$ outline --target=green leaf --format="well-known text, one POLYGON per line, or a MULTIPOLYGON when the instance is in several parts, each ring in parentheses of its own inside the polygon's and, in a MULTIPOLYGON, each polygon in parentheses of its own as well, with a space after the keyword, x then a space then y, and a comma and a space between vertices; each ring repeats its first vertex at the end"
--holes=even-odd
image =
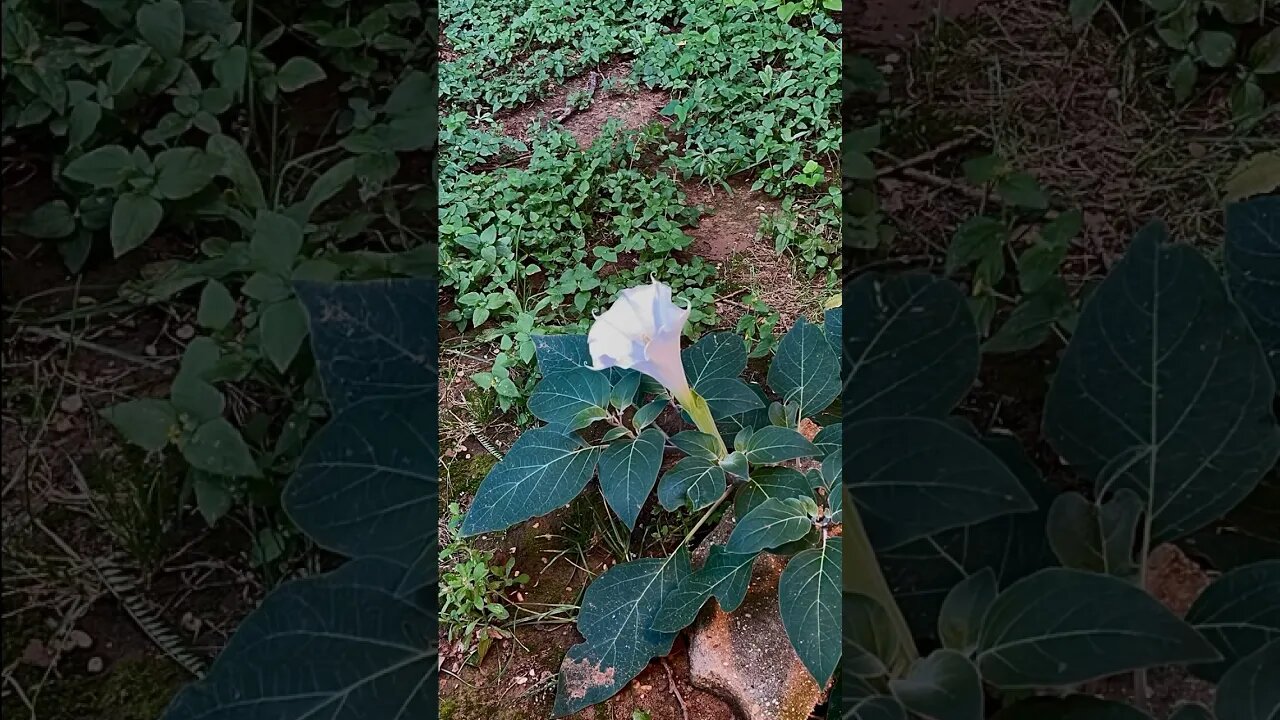
POLYGON ((809 496, 811 489, 804 475, 795 469, 787 467, 764 467, 756 469, 737 491, 734 498, 736 516, 740 518, 745 516, 769 498, 783 500, 789 498, 799 498, 809 496))
POLYGON ((162 151, 155 157, 156 177, 155 191, 162 198, 175 200, 190 197, 209 185, 222 166, 222 160, 208 155, 199 149, 191 147, 181 147, 162 151))
POLYGON ((822 328, 809 323, 800 316, 779 343, 768 372, 768 380, 771 387, 782 396, 784 403, 799 405, 801 418, 812 418, 830 405, 840 393, 840 362, 824 335, 822 328))
POLYGON ((144 40, 164 58, 177 58, 181 54, 185 29, 185 22, 182 7, 176 0, 155 0, 144 5, 137 11, 136 18, 137 29, 144 40))
POLYGON ((972 264, 985 262, 1001 268, 999 275, 1003 274, 1003 253, 1008 231, 1004 223, 997 219, 985 216, 977 216, 965 221, 957 230, 948 248, 945 273, 952 275, 962 268, 972 264))
POLYGON ((1024 351, 1037 347, 1049 337, 1055 324, 1071 316, 1074 312, 1074 307, 1068 294, 1066 286, 1062 279, 1056 277, 1035 292, 1027 296, 1017 305, 997 332, 982 345, 983 351, 989 353, 1007 353, 1024 351))
POLYGON ((1199 558, 1220 571, 1227 571, 1248 563, 1280 558, 1280 468, 1274 468, 1262 481, 1253 493, 1222 519, 1179 543, 1188 553, 1199 558))
POLYGON ((92 150, 69 163, 63 170, 64 177, 74 181, 90 185, 99 189, 116 187, 123 179, 125 170, 134 168, 134 162, 128 150, 119 145, 107 145, 92 150))
POLYGON ((719 445, 716 438, 708 434, 696 431, 688 430, 682 431, 671 438, 672 444, 690 456, 714 462, 720 459, 719 445))
POLYGON ((1263 90, 1256 80, 1250 76, 1234 85, 1230 94, 1230 102, 1233 118, 1237 124, 1247 128, 1251 127, 1259 121, 1265 108, 1266 97, 1263 90))
POLYGON ((977 669, 966 656, 952 649, 939 649, 913 664, 905 676, 891 681, 890 686, 894 695, 907 710, 919 716, 933 720, 982 720, 984 703, 982 682, 977 669))
POLYGON ((325 79, 326 75, 323 69, 313 60, 300 56, 295 56, 286 61, 278 70, 276 76, 276 82, 282 92, 293 92, 311 84, 325 79))
POLYGON ((735 378, 707 378, 702 381, 702 385, 697 391, 707 403, 714 418, 719 419, 748 412, 764 407, 764 404, 756 393, 742 380, 735 378))
POLYGON ((414 582, 427 583, 434 568, 438 446, 435 407, 437 338, 433 329, 424 329, 419 321, 436 310, 436 287, 432 280, 387 280, 356 283, 297 283, 297 293, 310 318, 312 347, 317 369, 334 416, 309 442, 281 498, 289 517, 321 547, 349 556, 379 556, 410 567, 414 582))
POLYGON ((1168 83, 1174 92, 1175 101, 1179 103, 1187 101, 1192 95, 1199 73, 1198 65, 1195 58, 1190 55, 1184 55, 1170 66, 1168 83))
POLYGON ((71 147, 80 147, 90 138, 97 127, 102 115, 102 108, 98 103, 88 100, 84 100, 75 104, 68 118, 68 141, 71 147))
POLYGON ((847 671, 858 677, 878 677, 888 673, 888 668, 896 665, 899 658, 899 644, 894 635, 893 625, 887 610, 873 598, 859 593, 844 592, 842 603, 842 642, 844 650, 844 663, 847 671))
POLYGON ((1259 75, 1271 74, 1280 72, 1280 28, 1275 28, 1253 43, 1249 55, 1249 62, 1253 69, 1253 72, 1259 75))
POLYGON ((661 505, 669 511, 674 511, 685 506, 686 500, 695 512, 710 505, 724 493, 727 485, 727 478, 724 470, 718 465, 705 459, 694 457, 688 457, 680 460, 663 476, 658 486, 658 498, 661 505))
POLYGON ((1221 662, 1190 667, 1195 674, 1207 680, 1218 681, 1227 670, 1245 657, 1273 640, 1280 639, 1280 560, 1269 560, 1237 568, 1218 578, 1202 592, 1185 615, 1185 620, 1212 643, 1224 658, 1221 662))
POLYGON ((1069 7, 1069 12, 1074 30, 1078 31, 1090 23, 1105 0, 1071 0, 1069 7))
POLYGON ((656 428, 650 428, 630 442, 615 442, 606 449, 600 457, 599 466, 600 487, 604 498, 629 529, 634 529, 637 518, 657 479, 663 456, 664 434, 656 428))
POLYGON ((292 219, 282 214, 270 211, 260 211, 256 216, 253 233, 249 244, 250 257, 256 269, 273 273, 281 277, 288 278, 291 274, 303 244, 303 231, 301 226, 292 219))
POLYGON ((76 231, 76 221, 73 212, 64 200, 54 200, 37 208, 19 222, 18 231, 29 237, 40 239, 56 239, 68 237, 76 231))
POLYGON ((195 477, 192 483, 198 510, 209 526, 213 527, 232 508, 234 497, 224 484, 217 479, 205 473, 192 471, 195 477))
POLYGON ((1014 172, 1000 179, 996 185, 996 191, 1005 201, 1019 207, 1043 211, 1049 208, 1049 199, 1037 180, 1029 174, 1024 172, 1014 172))
POLYGON ((1250 23, 1257 19, 1262 6, 1255 0, 1207 0, 1206 5, 1219 11, 1227 22, 1236 25, 1240 25, 1250 23))
POLYGON ((804 537, 813 526, 813 521, 801 498, 790 498, 784 499, 768 498, 745 516, 738 519, 725 549, 733 553, 752 553, 775 548, 804 537))
POLYGON ((817 448, 796 430, 770 425, 754 432, 747 443, 744 453, 751 464, 775 464, 799 458, 813 457, 819 453, 817 448))
POLYGON ((746 368, 747 360, 746 348, 743 339, 736 334, 723 332, 705 334, 694 345, 682 351, 682 362, 689 385, 702 394, 702 385, 710 379, 738 378, 746 368))
POLYGON ((164 720, 187 720, 194 717, 246 720, 301 720, 320 717, 340 717, 353 707, 378 718, 427 718, 435 715, 437 681, 436 617, 429 599, 404 590, 404 568, 380 560, 362 559, 322 575, 291 581, 277 589, 243 622, 204 679, 186 688, 165 712, 164 720), (307 647, 307 654, 300 659, 299 647, 307 647))
POLYGON ((1040 238, 1019 256, 1017 267, 1020 288, 1025 293, 1033 293, 1054 279, 1058 277, 1059 269, 1070 247, 1070 241, 1079 234, 1083 224, 1083 214, 1078 208, 1063 213, 1052 220, 1041 229, 1040 238))
POLYGON ((1224 674, 1215 694, 1214 712, 1217 720, 1273 720, 1280 711, 1280 684, 1275 683, 1275 678, 1280 677, 1280 639, 1272 641, 1239 662, 1224 674))
POLYGON ((241 144, 225 135, 212 135, 206 143, 206 153, 211 157, 220 159, 221 166, 218 172, 232 182, 241 201, 254 211, 266 209, 267 204, 260 180, 252 163, 241 144))
POLYGON ((152 236, 162 221, 164 212, 160 203, 150 196, 133 193, 125 193, 116 200, 112 211, 110 233, 114 254, 117 258, 136 248, 152 236))
POLYGON ((522 521, 548 513, 579 495, 594 473, 601 452, 598 448, 581 446, 578 441, 549 427, 541 427, 526 431, 482 482, 462 525, 462 535, 469 536, 507 528, 522 521))
POLYGON ((1077 492, 1067 492, 1055 499, 1048 516, 1046 532, 1051 546, 1064 567, 1112 575, 1130 580, 1139 570, 1133 558, 1133 548, 1143 505, 1141 500, 1132 490, 1124 489, 1104 503, 1094 504, 1077 492))
POLYGON ((102 411, 103 417, 109 422, 132 444, 151 452, 158 452, 169 444, 171 431, 178 425, 178 418, 170 401, 148 398, 129 401, 109 407, 102 411))
POLYGON ((610 404, 621 411, 629 407, 635 400, 643 375, 637 371, 627 371, 613 384, 610 394, 610 404))
POLYGON ((752 553, 738 554, 726 552, 723 545, 713 545, 703 566, 680 582, 676 589, 663 598, 651 628, 660 632, 678 632, 693 623, 704 604, 713 596, 717 599, 720 609, 725 612, 732 612, 737 609, 745 598, 750 581, 754 562, 757 555, 752 553))
POLYGON ((583 597, 578 626, 585 640, 570 648, 563 661, 558 679, 554 715, 560 718, 613 696, 642 671, 653 657, 669 653, 677 633, 659 632, 651 629, 664 598, 691 573, 688 552, 682 547, 668 558, 648 558, 616 565, 588 586, 583 597))
POLYGON ((1280 186, 1280 152, 1260 152, 1238 163, 1224 187, 1223 200, 1227 205, 1256 196, 1275 192, 1280 186))
POLYGON ((1047 483, 1018 440, 1008 436, 983 438, 982 443, 1005 463, 1038 506, 1038 511, 1000 516, 980 523, 945 531, 877 554, 883 572, 915 636, 921 638, 933 638, 946 597, 955 586, 966 578, 989 568, 995 572, 998 586, 1003 587, 1042 568, 1057 564, 1045 536, 1046 515, 1058 490, 1047 483))
POLYGON ((592 364, 586 335, 556 335, 552 336, 535 334, 530 336, 535 349, 538 367, 544 377, 575 368, 592 364))
POLYGON ((259 320, 261 331, 261 344, 264 355, 269 359, 279 372, 284 373, 292 363, 308 334, 307 314, 299 301, 295 299, 289 299, 266 306, 262 311, 259 320))
POLYGON ((813 444, 817 447, 822 458, 829 456, 832 452, 841 448, 842 439, 841 435, 843 427, 839 424, 834 424, 821 428, 813 440, 813 444))
POLYGON ((1023 700, 1005 708, 996 714, 993 720, 1151 720, 1150 716, 1123 702, 1103 699, 1087 695, 1069 695, 1064 697, 1035 697, 1023 700))
POLYGON ((956 584, 947 595, 938 617, 938 636, 945 648, 958 651, 968 656, 977 648, 982 622, 997 593, 997 581, 995 573, 989 566, 956 584))
POLYGON ((130 84, 139 69, 151 53, 150 48, 135 44, 129 44, 121 46, 110 51, 111 62, 108 68, 107 77, 108 89, 114 94, 119 94, 130 84))
POLYGON ((605 374, 585 367, 579 367, 568 371, 546 376, 538 383, 528 401, 529 411, 535 416, 564 432, 574 431, 587 426, 601 417, 607 416, 611 386, 605 374))
POLYGON ((260 477, 261 473, 249 448, 238 430, 225 419, 218 416, 201 424, 182 448, 184 458, 195 468, 212 474, 233 477, 260 477))
POLYGON ((1274 376, 1280 379, 1280 197, 1270 196, 1228 205, 1226 212, 1226 237, 1224 253, 1225 274, 1232 298, 1241 310, 1261 345, 1274 376))
POLYGON ((201 294, 196 319, 197 323, 203 327, 217 330, 225 327, 234 317, 236 310, 236 303, 226 286, 216 280, 210 280, 206 284, 201 294))
POLYGON ((1226 513, 1251 491, 1280 454, 1280 431, 1269 408, 1276 389, 1263 355, 1239 310, 1232 304, 1211 264, 1191 246, 1166 244, 1164 226, 1153 224, 1140 231, 1123 259, 1090 298, 1060 364, 1046 400, 1044 431, 1051 444, 1067 462, 1093 478, 1100 492, 1130 488, 1141 497, 1153 545, 1194 532, 1226 513), (1132 457, 1119 468, 1111 468, 1115 459, 1127 454, 1132 457))
POLYGON ((781 574, 778 584, 779 611, 786 632, 799 657, 820 687, 824 687, 838 664, 841 654, 841 566, 842 538, 832 538, 825 541, 821 547, 802 551, 793 557, 781 574))
POLYGON ((1213 68, 1223 68, 1234 58, 1236 44, 1235 37, 1230 33, 1219 31, 1201 31, 1195 41, 1200 58, 1208 65, 1213 68))
POLYGON ((316 209, 335 196, 354 179, 356 168, 356 158, 346 158, 333 165, 318 177, 309 189, 303 200, 288 209, 287 215, 301 226, 307 223, 316 209))
POLYGON ((888 278, 864 273, 845 287, 843 305, 850 321, 845 326, 843 353, 849 370, 841 401, 844 422, 887 416, 943 416, 949 413, 970 388, 977 375, 980 354, 976 326, 965 304, 965 295, 953 282, 927 275, 904 275, 888 278))
POLYGON ((667 399, 663 398, 659 398, 651 401, 636 411, 632 418, 633 425, 637 430, 641 430, 656 420, 669 403, 667 399))
POLYGON ((1002 690, 1070 685, 1109 675, 1160 665, 1217 660, 1218 653, 1203 637, 1141 589, 1113 577, 1062 568, 1048 568, 1016 582, 998 596, 987 612, 980 639, 977 660, 983 679, 1002 690))
POLYGON ((845 424, 846 437, 852 438, 844 447, 845 463, 860 470, 844 479, 873 543, 878 548, 887 549, 952 528, 969 525, 1009 513, 1033 511, 1035 503, 999 457, 948 422, 923 418, 883 418, 845 424))
POLYGON ((746 456, 742 453, 735 450, 718 461, 719 466, 729 475, 744 479, 748 477, 750 469, 746 456))

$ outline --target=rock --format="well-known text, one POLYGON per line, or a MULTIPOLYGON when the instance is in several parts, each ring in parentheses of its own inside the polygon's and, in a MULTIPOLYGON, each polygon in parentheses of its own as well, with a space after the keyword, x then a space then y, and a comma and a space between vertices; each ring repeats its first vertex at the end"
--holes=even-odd
MULTIPOLYGON (((732 705, 743 720, 806 720, 824 695, 792 648, 779 614, 777 595, 778 579, 788 559, 762 553, 754 564, 751 583, 744 602, 731 614, 721 611, 714 599, 703 610, 693 628, 689 650, 690 679, 694 685, 722 697, 732 705)), ((701 562, 712 545, 725 543, 734 524, 726 519, 698 549, 695 555, 701 562)))
POLYGON ((87 664, 87 671, 92 674, 100 673, 103 670, 104 664, 103 658, 97 656, 90 658, 87 664))
POLYGON ((23 663, 37 667, 46 668, 50 666, 52 662, 52 657, 45 645, 40 639, 31 639, 24 648, 21 659, 23 663))

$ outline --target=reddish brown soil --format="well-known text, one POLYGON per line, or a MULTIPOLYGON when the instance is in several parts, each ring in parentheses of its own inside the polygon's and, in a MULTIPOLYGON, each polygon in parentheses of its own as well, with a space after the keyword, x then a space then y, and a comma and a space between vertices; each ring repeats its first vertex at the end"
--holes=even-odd
MULTIPOLYGON (((576 110, 560 123, 576 138, 580 147, 587 147, 598 137, 607 121, 611 119, 619 120, 624 129, 639 129, 653 122, 669 122, 659 112, 668 102, 665 93, 644 89, 629 91, 621 87, 605 89, 606 81, 621 82, 631 74, 630 63, 615 62, 598 69, 596 89, 590 106, 582 110, 576 110)), ((570 94, 587 89, 591 78, 589 74, 572 79, 542 100, 499 115, 508 134, 523 140, 528 140, 530 123, 551 121, 564 114, 570 94)))

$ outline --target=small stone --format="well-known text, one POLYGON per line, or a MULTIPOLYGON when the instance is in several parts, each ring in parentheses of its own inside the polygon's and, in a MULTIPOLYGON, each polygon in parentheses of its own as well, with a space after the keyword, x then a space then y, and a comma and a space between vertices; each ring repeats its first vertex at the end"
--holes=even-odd
POLYGON ((1106 95, 1108 100, 1117 100, 1120 96, 1120 91, 1116 88, 1109 88, 1106 95))
POLYGON ((520 685, 524 685, 528 682, 528 678, 522 675, 521 676, 517 676, 514 680, 516 684, 520 685))
POLYGON ((103 670, 104 664, 103 658, 94 656, 94 657, 89 659, 87 666, 87 671, 92 674, 100 673, 103 670))
POLYGON ((154 344, 149 344, 144 347, 144 354, 151 356, 155 356, 158 354, 158 350, 154 344))
POLYGON ((195 328, 188 324, 179 327, 175 332, 176 337, 182 340, 189 340, 195 336, 195 328))
POLYGON ((74 428, 74 424, 71 419, 71 418, 65 415, 59 415, 54 424, 54 429, 56 432, 63 433, 69 432, 74 428))
POLYGON ((69 414, 74 414, 79 412, 84 406, 83 398, 79 394, 74 394, 63 397, 60 403, 60 408, 65 412, 69 414))
POLYGON ((1189 144, 1188 151, 1191 157, 1198 159, 1205 157, 1207 151, 1204 144, 1194 142, 1189 144))
POLYGON ((51 664, 52 658, 45 645, 40 639, 31 639, 24 648, 21 659, 23 663, 39 667, 46 668, 51 664))
POLYGON ((73 647, 84 649, 91 647, 93 642, 91 637, 85 632, 77 629, 70 632, 67 639, 72 643, 73 647))

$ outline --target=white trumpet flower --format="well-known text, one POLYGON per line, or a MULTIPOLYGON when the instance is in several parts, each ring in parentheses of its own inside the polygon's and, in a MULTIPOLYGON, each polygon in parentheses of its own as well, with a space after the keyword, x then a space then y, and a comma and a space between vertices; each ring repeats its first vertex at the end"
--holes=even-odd
POLYGON ((681 308, 672 301, 672 289, 654 278, 652 283, 623 290, 620 296, 606 312, 596 317, 588 333, 588 346, 593 369, 601 370, 613 367, 638 370, 661 383, 690 416, 701 431, 716 438, 724 452, 725 448, 705 400, 689 387, 681 357, 681 336, 690 312, 689 308, 681 308))

